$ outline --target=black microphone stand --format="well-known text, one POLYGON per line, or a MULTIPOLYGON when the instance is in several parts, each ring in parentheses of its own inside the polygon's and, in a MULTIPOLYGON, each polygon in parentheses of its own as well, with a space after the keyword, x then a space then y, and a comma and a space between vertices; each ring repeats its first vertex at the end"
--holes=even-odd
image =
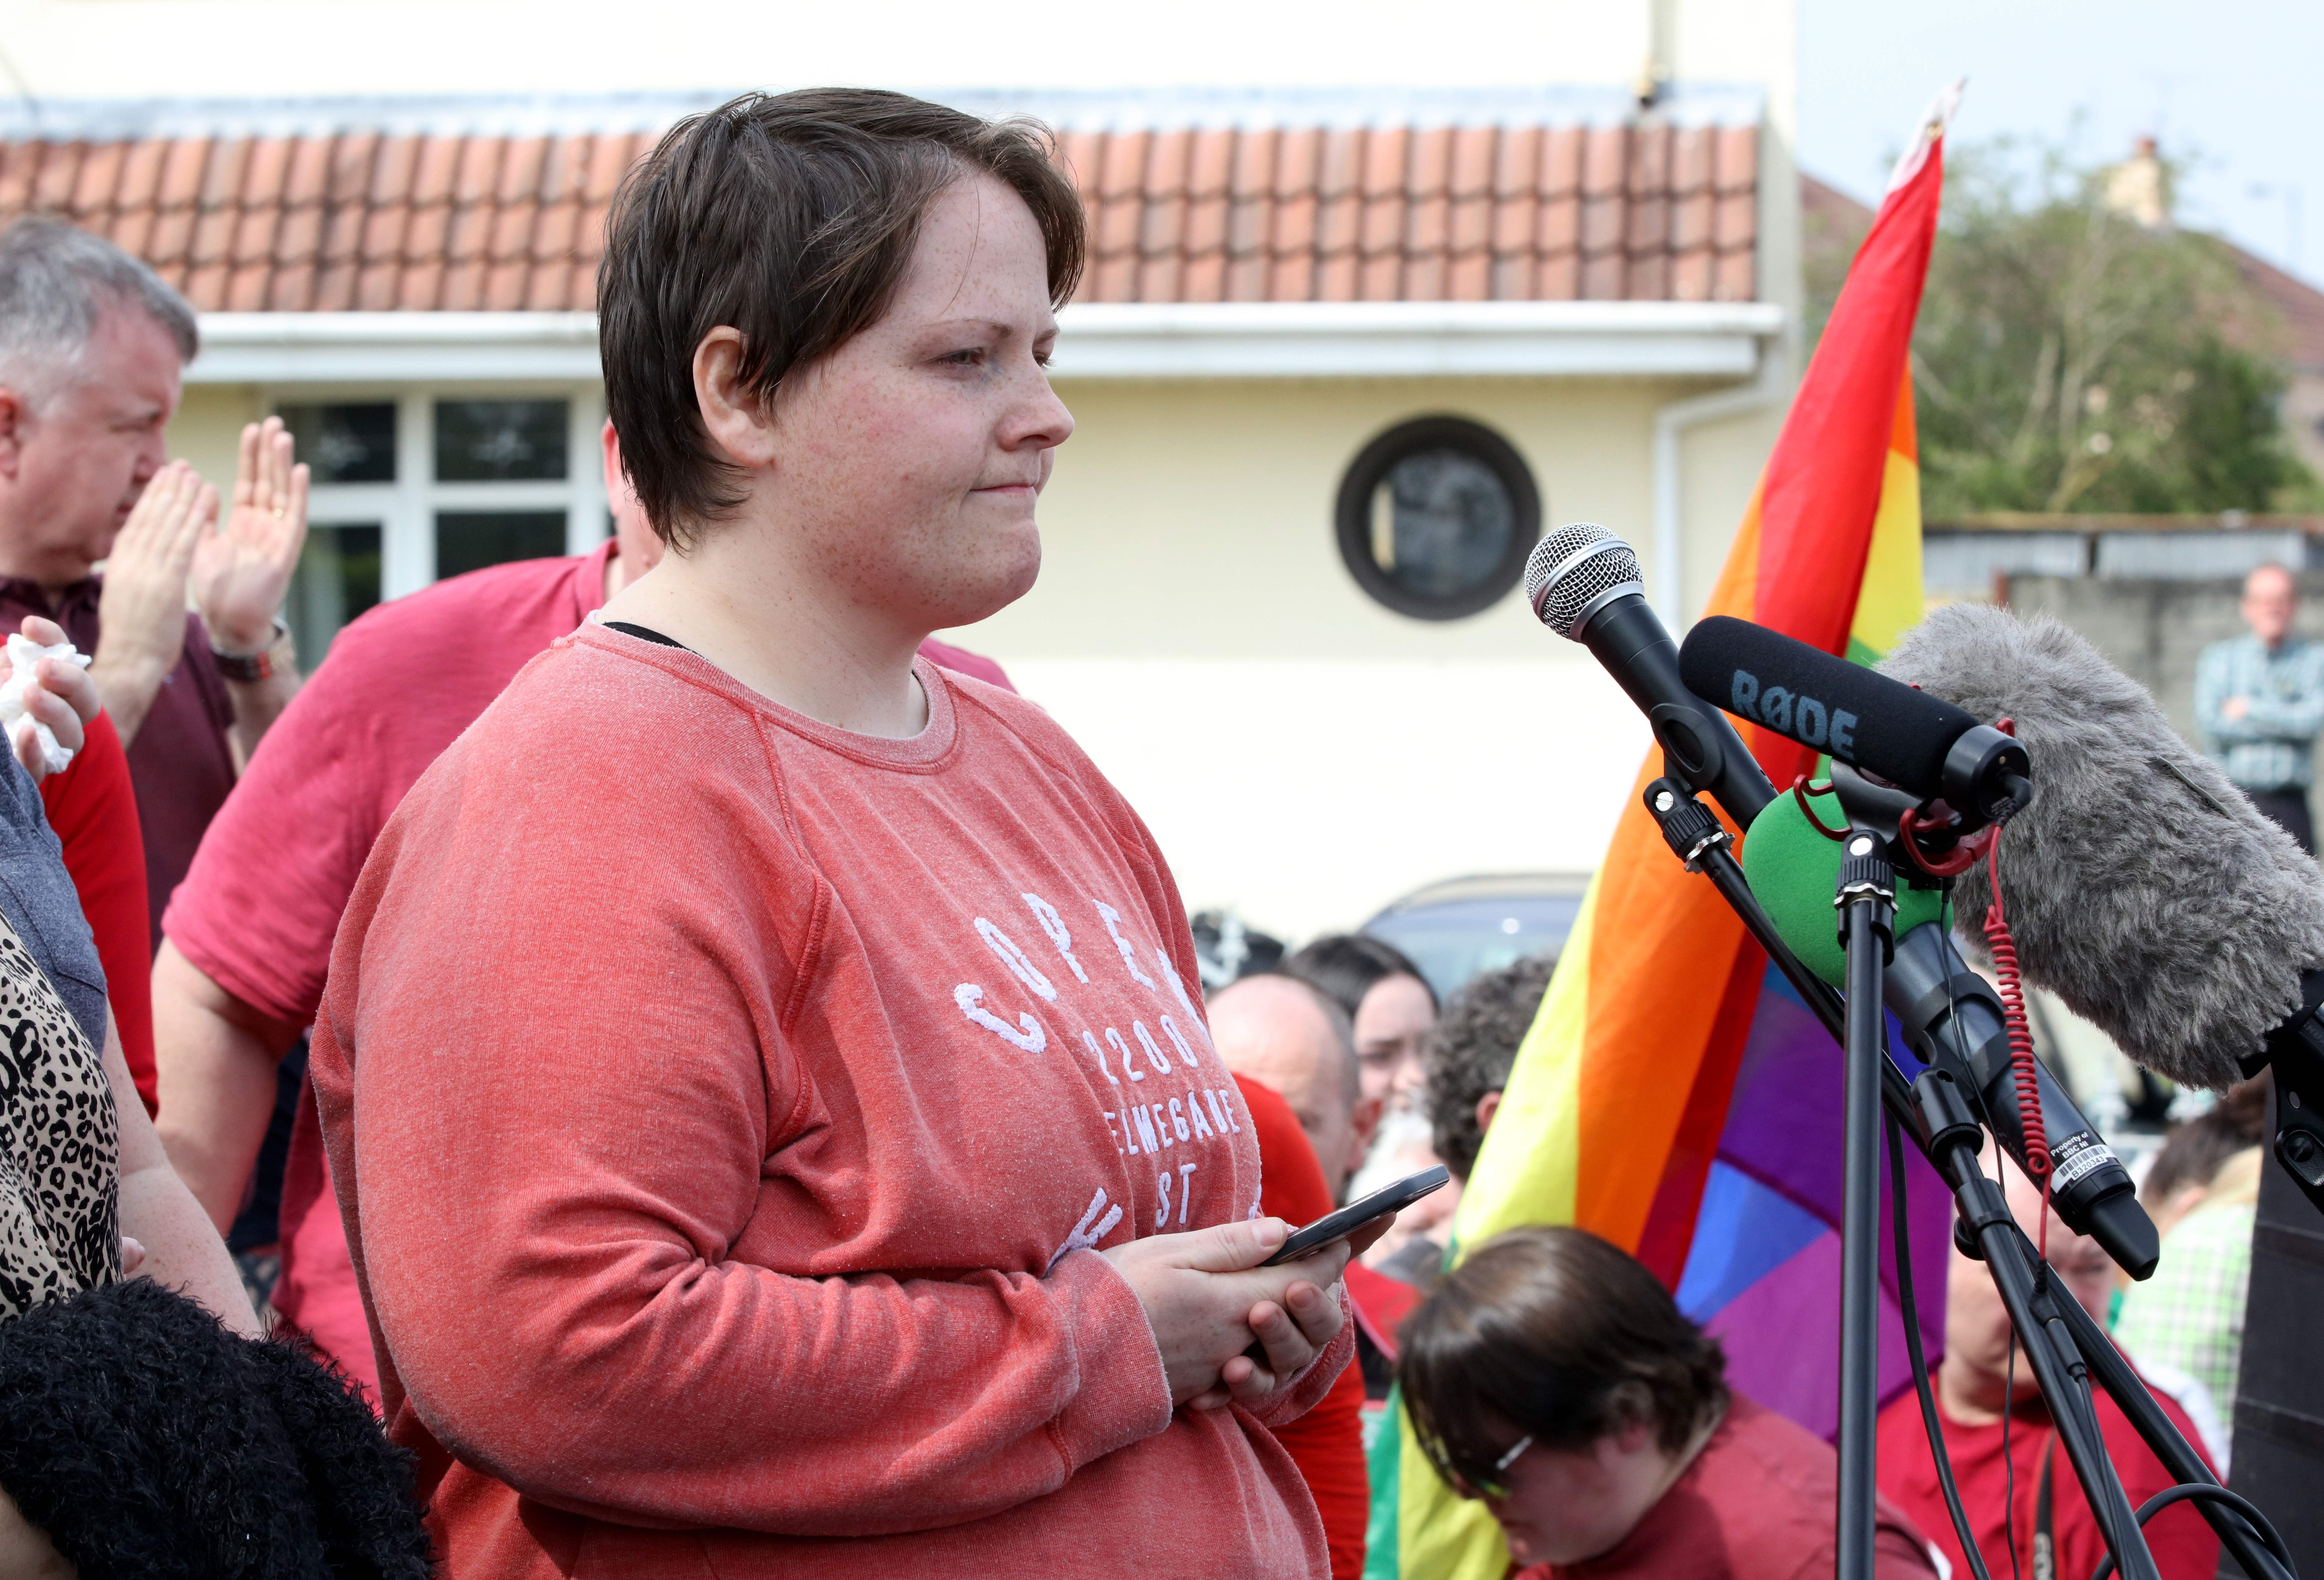
POLYGON ((1840 1367, 1840 1372, 1837 1580, 1872 1580, 1875 1552, 1875 1445, 1878 1391, 1879 1068, 1887 1062, 1882 984, 1894 947, 1895 873, 1877 832, 1853 825, 1845 836, 1834 901, 1846 961, 1840 1367))
POLYGON ((1841 1411, 1840 1443, 1839 1580, 1871 1580, 1877 1338, 1878 1112, 1883 1109, 1909 1135, 1955 1196, 1962 1248, 1986 1261, 2078 1480, 2097 1516, 2109 1552, 2125 1580, 2159 1580, 2159 1572, 2105 1448, 2089 1387, 2103 1386, 2173 1476, 2211 1491, 2196 1500, 2204 1516, 2249 1575, 2292 1578, 2273 1532, 2255 1526, 2202 1463, 2098 1326, 2062 1288, 2011 1215, 2000 1187, 1978 1165, 1985 1131, 1968 1101, 1969 1074, 1940 1042, 1914 1049, 1930 1067, 1909 1084, 1887 1055, 1880 984, 1886 964, 1882 929, 1893 925, 1894 871, 1876 831, 1851 827, 1835 902, 1842 910, 1850 991, 1844 1001, 1793 955, 1752 892, 1731 848, 1731 836, 1691 790, 1680 765, 1666 762, 1665 777, 1649 784, 1643 799, 1674 852, 1690 870, 1704 873, 1846 1053, 1841 1411), (1858 855, 1858 836, 1868 834, 1873 850, 1858 855))

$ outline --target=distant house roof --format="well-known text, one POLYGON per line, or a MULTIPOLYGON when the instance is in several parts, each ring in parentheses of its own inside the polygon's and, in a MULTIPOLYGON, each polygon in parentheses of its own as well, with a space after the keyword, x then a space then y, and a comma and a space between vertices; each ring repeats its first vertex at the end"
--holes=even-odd
POLYGON ((2298 371, 2306 374, 2324 373, 2324 292, 2230 243, 2228 246, 2246 283, 2273 304, 2281 317, 2282 334, 2277 352, 2298 371))
MULTIPOLYGON (((2279 358, 2302 374, 2324 373, 2324 292, 2220 236, 2217 238, 2236 267, 2246 285, 2271 305, 2282 322, 2264 330, 2266 343, 2250 348, 2279 358)), ((1848 195, 1812 176, 1802 174, 1803 255, 1812 280, 1821 277, 1836 282, 1871 225, 1875 211, 1848 195)), ((2236 339, 2257 338, 2263 331, 2229 326, 2230 337, 2236 339)))
MULTIPOLYGON (((1093 254, 1078 300, 1101 302, 1585 300, 1750 301, 1757 292, 1757 100, 1729 91, 1641 119, 1620 95, 1185 95, 944 96, 970 108, 1048 111, 1091 216, 1093 254)), ((39 211, 112 236, 208 311, 575 310, 590 309, 604 220, 616 184, 672 114, 608 113, 592 126, 586 105, 512 127, 475 131, 473 106, 440 103, 384 115, 332 105, 104 107, 0 137, 0 223, 39 211)))

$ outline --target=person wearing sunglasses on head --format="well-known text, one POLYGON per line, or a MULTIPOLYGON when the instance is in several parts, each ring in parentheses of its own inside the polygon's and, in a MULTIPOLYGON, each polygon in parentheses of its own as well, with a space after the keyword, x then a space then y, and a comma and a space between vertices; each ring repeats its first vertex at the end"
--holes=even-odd
MULTIPOLYGON (((1486 1243, 1462 1261, 1403 1327, 1398 1381, 1421 1447, 1450 1485, 1489 1505, 1526 1580, 1647 1575, 1662 1580, 1775 1580, 1833 1572, 1837 1459, 1831 1446, 1731 1388, 1719 1344, 1686 1319, 1649 1270, 1606 1241, 1570 1226, 1517 1229, 1486 1243)), ((1880 1580, 1913 1580, 1935 1574, 1927 1540, 1884 1499, 1879 1505, 1875 1572, 1880 1580)))

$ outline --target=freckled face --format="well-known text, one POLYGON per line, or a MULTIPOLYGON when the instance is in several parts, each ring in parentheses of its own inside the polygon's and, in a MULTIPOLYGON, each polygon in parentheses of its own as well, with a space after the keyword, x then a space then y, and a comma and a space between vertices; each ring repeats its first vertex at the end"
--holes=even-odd
POLYGON ((1046 365, 1057 331, 1048 300, 1046 251, 1037 222, 1024 202, 998 180, 979 173, 955 181, 924 214, 916 250, 890 308, 880 320, 787 385, 775 405, 779 449, 774 467, 785 531, 794 531, 832 593, 920 632, 973 623, 1012 603, 1034 585, 1041 558, 1035 504, 1074 420, 1049 387, 1046 365))

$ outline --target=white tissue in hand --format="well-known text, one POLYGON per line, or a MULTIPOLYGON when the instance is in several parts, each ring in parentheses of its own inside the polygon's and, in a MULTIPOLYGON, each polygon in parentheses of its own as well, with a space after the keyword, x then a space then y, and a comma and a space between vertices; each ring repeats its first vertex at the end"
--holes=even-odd
POLYGON ((13 748, 23 741, 27 729, 38 739, 47 773, 61 772, 72 762, 74 752, 60 744, 51 728, 25 711, 23 690, 36 677, 37 665, 42 659, 55 659, 87 668, 91 661, 88 655, 80 654, 70 642, 45 647, 19 633, 6 638, 6 654, 10 668, 9 677, 0 684, 0 725, 5 727, 13 748))

